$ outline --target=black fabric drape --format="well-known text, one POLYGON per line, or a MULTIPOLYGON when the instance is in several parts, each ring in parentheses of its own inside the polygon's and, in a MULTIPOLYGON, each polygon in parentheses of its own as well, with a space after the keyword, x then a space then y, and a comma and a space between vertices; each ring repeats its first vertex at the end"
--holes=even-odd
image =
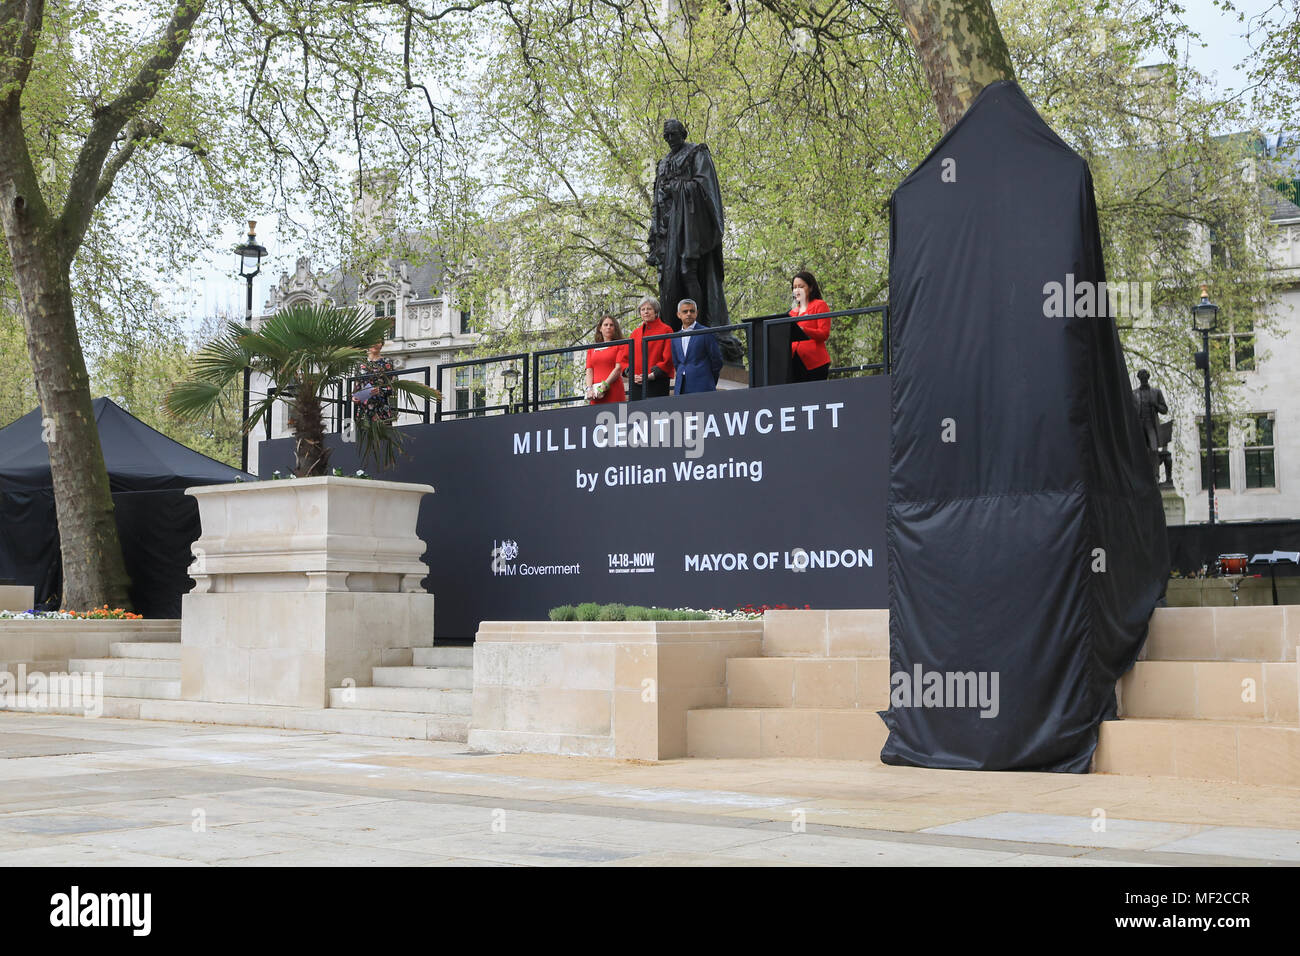
POLYGON ((961 769, 1088 770, 1100 722, 1115 714, 1114 683, 1136 658, 1169 573, 1163 511, 1142 443, 1114 320, 1072 299, 1064 316, 1044 306, 1051 282, 1075 289, 1105 281, 1091 177, 1086 163, 1054 134, 1013 82, 986 87, 961 120, 892 197, 890 305, 893 344, 891 466, 887 535, 891 588, 891 707, 883 716, 891 732, 881 756, 885 763, 961 769), (995 707, 979 707, 961 699, 969 675, 998 683, 995 707))
MULTIPOLYGON (((200 534, 197 506, 183 491, 190 486, 224 483, 251 476, 202 455, 150 428, 104 397, 92 403, 110 480, 118 529, 136 611, 148 617, 179 617, 182 595, 193 585, 185 572, 192 559, 191 546, 200 534)), ((35 587, 38 604, 61 592, 59 537, 49 465, 47 440, 57 440, 57 432, 49 431, 39 408, 0 430, 0 577, 35 587)))

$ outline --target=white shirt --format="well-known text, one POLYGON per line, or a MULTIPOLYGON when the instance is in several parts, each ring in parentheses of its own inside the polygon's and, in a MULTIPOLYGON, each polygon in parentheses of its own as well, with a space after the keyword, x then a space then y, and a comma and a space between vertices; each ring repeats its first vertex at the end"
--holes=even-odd
MULTIPOLYGON (((680 340, 682 345, 683 359, 687 357, 690 345, 695 337, 693 336, 684 337, 680 340)), ((688 326, 683 324, 680 330, 684 332, 693 330, 698 325, 698 321, 688 326)))

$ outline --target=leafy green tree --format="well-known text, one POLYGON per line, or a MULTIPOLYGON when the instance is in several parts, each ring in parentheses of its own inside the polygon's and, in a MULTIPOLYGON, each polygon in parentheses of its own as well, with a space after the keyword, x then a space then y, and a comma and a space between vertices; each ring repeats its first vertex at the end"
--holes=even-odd
POLYGON ((404 183, 424 186, 405 190, 394 208, 439 212, 456 198, 441 189, 456 117, 437 97, 439 78, 459 69, 471 13, 494 0, 470 0, 441 9, 421 7, 408 0, 361 0, 324 4, 306 0, 59 0, 0 0, 0 220, 6 240, 0 272, 13 276, 37 397, 56 428, 49 452, 63 549, 65 599, 69 607, 127 604, 127 582, 102 453, 91 410, 90 377, 76 320, 76 276, 88 236, 98 230, 130 248, 148 248, 156 265, 181 262, 201 247, 212 224, 246 217, 248 204, 281 211, 287 227, 315 225, 314 235, 355 239, 341 227, 375 170, 398 171, 404 183))
MULTIPOLYGON (((994 11, 986 0, 899 0, 897 11, 852 4, 825 9, 801 3, 701 5, 686 19, 634 4, 586 4, 541 0, 524 13, 491 22, 490 60, 463 93, 470 106, 461 123, 483 164, 477 239, 464 281, 486 313, 510 318, 502 328, 485 328, 484 354, 529 347, 544 320, 554 345, 587 341, 600 313, 610 311, 631 326, 639 297, 656 290, 656 276, 643 260, 654 166, 663 151, 662 120, 675 115, 714 153, 728 218, 724 249, 729 303, 736 316, 782 311, 788 306, 789 276, 800 267, 814 271, 834 309, 881 302, 888 288, 888 196, 988 81, 1015 77, 1048 121, 1093 169, 1109 276, 1139 290, 1131 305, 1151 308, 1118 320, 1131 367, 1147 367, 1164 382, 1194 373, 1186 312, 1203 280, 1239 321, 1268 328, 1267 213, 1260 186, 1242 175, 1250 143, 1221 133, 1241 128, 1249 118, 1188 67, 1151 68, 1147 55, 1174 61, 1189 32, 1160 0, 1001 0, 994 11)), ((829 345, 837 365, 879 361, 879 322, 866 318, 853 327, 838 320, 829 345)), ((1220 367, 1215 391, 1228 404, 1240 383, 1220 367)))
MULTIPOLYGON (((923 153, 937 128, 930 116, 930 96, 897 21, 863 5, 842 5, 820 11, 799 3, 787 13, 759 4, 697 4, 690 19, 654 4, 540 1, 509 17, 483 18, 491 28, 486 65, 461 92, 467 106, 460 126, 483 165, 476 241, 466 253, 466 290, 492 314, 512 317, 504 329, 487 329, 491 351, 531 341, 543 316, 557 344, 587 341, 601 312, 609 311, 631 328, 640 296, 657 294, 657 277, 645 258, 655 164, 667 151, 661 128, 670 116, 684 121, 692 141, 708 142, 718 170, 727 219, 724 254, 730 311, 735 317, 787 310, 792 273, 806 266, 819 276, 832 307, 879 302, 887 285, 888 194, 923 153)), ((831 342, 839 358, 879 356, 879 330, 867 320, 856 334, 842 324, 831 342)))

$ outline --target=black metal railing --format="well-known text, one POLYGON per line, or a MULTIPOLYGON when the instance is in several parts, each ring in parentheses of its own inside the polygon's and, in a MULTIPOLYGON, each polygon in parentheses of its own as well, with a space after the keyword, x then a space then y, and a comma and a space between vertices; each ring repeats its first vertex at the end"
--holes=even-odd
POLYGON ((642 337, 641 354, 643 371, 649 368, 649 342, 692 337, 707 334, 717 335, 729 332, 743 332, 746 337, 746 359, 752 385, 755 356, 753 349, 755 342, 748 325, 740 324, 716 327, 702 325, 698 323, 690 331, 680 331, 669 333, 663 333, 642 337))
MULTIPOLYGON (((325 408, 326 434, 343 432, 346 422, 352 419, 356 404, 351 399, 361 381, 379 377, 373 374, 350 376, 345 380, 329 382, 319 400, 325 408)), ((429 399, 418 399, 399 391, 394 391, 395 408, 399 416, 403 414, 419 415, 423 424, 430 421, 429 399), (409 400, 407 406, 402 406, 403 399, 409 400)), ((390 373, 385 373, 385 377, 421 376, 425 386, 429 386, 432 368, 427 366, 397 369, 390 373)), ((272 397, 281 393, 292 395, 293 385, 283 387, 269 386, 266 395, 272 397)), ((273 428, 273 411, 264 418, 264 428, 266 439, 271 440, 273 428)))
MULTIPOLYGON (((764 337, 764 352, 770 352, 772 330, 777 326, 817 319, 831 319, 876 314, 881 314, 881 350, 882 358, 880 362, 846 366, 832 366, 828 371, 828 376, 867 372, 882 372, 889 374, 891 367, 888 308, 885 304, 868 307, 808 315, 792 316, 782 313, 746 320, 761 323, 764 337)), ((759 386, 768 384, 767 378, 768 364, 764 362, 761 370, 762 380, 759 386)))
MULTIPOLYGON (((438 365, 438 390, 443 396, 443 402, 439 407, 436 420, 440 422, 448 418, 478 417, 491 413, 509 413, 515 411, 526 411, 529 382, 528 352, 476 359, 470 359, 438 365), (444 371, 452 371, 462 368, 484 368, 483 386, 486 393, 487 385, 486 367, 492 365, 521 361, 523 367, 521 384, 524 401, 517 404, 513 398, 513 388, 506 386, 510 397, 506 404, 474 405, 475 384, 472 380, 469 387, 470 397, 470 407, 445 409, 448 393, 444 385, 444 371)), ((453 394, 458 386, 452 381, 453 394)))
MULTIPOLYGON (((574 383, 579 368, 560 359, 599 348, 627 346, 628 382, 633 383, 635 339, 626 338, 607 343, 589 343, 450 362, 436 367, 437 388, 444 396, 433 419, 477 417, 489 414, 534 411, 587 401, 583 392, 559 394, 561 382, 574 383), (517 362, 521 368, 517 385, 505 385, 509 397, 507 403, 474 405, 478 392, 501 387, 500 383, 488 381, 486 367, 517 362), (453 407, 457 382, 446 383, 446 375, 462 368, 484 368, 483 379, 469 383, 469 407, 453 407), (553 356, 560 360, 543 369, 544 361, 553 356), (543 392, 553 389, 556 393, 543 398, 543 392)), ((880 315, 880 361, 829 368, 828 377, 893 371, 888 305, 877 305, 802 316, 779 313, 750 317, 737 324, 719 327, 698 326, 690 331, 667 333, 641 337, 641 368, 649 367, 649 343, 698 335, 744 332, 745 336, 745 358, 750 388, 767 386, 773 359, 770 355, 772 330, 777 326, 815 319, 854 318, 869 315, 880 315)), ((329 432, 341 432, 354 413, 350 398, 358 382, 371 376, 353 376, 329 386, 330 395, 321 398, 329 408, 329 432)), ((418 415, 424 424, 430 421, 429 400, 416 400, 420 405, 401 407, 401 393, 397 391, 398 413, 418 415)), ((430 366, 393 370, 392 376, 422 375, 426 387, 430 382, 430 366)), ((272 418, 268 415, 265 421, 266 439, 272 438, 272 418)), ((275 395, 277 390, 273 387, 266 394, 275 395)))
MULTIPOLYGON (((532 355, 533 389, 531 395, 531 410, 538 411, 544 407, 568 404, 587 400, 582 393, 546 398, 541 397, 542 385, 541 381, 543 372, 541 365, 543 359, 550 356, 572 355, 581 352, 585 353, 595 349, 622 346, 627 348, 628 368, 631 368, 634 345, 634 339, 627 338, 606 342, 595 342, 535 351, 532 355)), ((557 373, 556 388, 560 385, 558 378, 562 378, 564 366, 562 361, 554 367, 545 371, 557 373)), ((572 382, 573 369, 569 368, 569 375, 572 382)))

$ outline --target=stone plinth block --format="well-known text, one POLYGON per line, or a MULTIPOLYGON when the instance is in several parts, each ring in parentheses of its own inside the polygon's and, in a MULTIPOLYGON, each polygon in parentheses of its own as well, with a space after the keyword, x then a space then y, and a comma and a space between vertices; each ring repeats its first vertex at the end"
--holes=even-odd
POLYGON ((370 686, 373 667, 382 666, 386 652, 394 648, 427 647, 433 644, 434 596, 428 593, 278 592, 191 593, 184 596, 182 614, 181 699, 213 702, 322 708, 328 706, 330 687, 370 686))
POLYGON ((32 609, 34 602, 34 588, 30 586, 0 585, 0 611, 9 611, 18 613, 32 609))
POLYGON ((425 485, 348 478, 326 477, 191 488, 187 491, 198 503, 203 532, 193 547, 195 559, 188 572, 197 583, 182 604, 182 699, 317 708, 328 706, 330 687, 369 686, 372 668, 383 665, 394 649, 433 645, 433 597, 420 586, 429 569, 420 558, 426 547, 415 531, 421 498, 434 490, 425 485))
POLYGON ((195 560, 188 571, 196 583, 193 593, 253 591, 352 591, 419 592, 428 566, 420 559, 426 547, 415 531, 421 499, 434 491, 429 485, 333 477, 193 487, 186 492, 197 500, 203 533, 193 546, 195 560))
POLYGON ((734 657, 757 657, 762 646, 763 624, 759 620, 738 622, 483 622, 474 645, 474 693, 468 745, 474 750, 571 754, 654 760, 686 756, 686 711, 697 708, 725 706, 727 661, 734 657))

